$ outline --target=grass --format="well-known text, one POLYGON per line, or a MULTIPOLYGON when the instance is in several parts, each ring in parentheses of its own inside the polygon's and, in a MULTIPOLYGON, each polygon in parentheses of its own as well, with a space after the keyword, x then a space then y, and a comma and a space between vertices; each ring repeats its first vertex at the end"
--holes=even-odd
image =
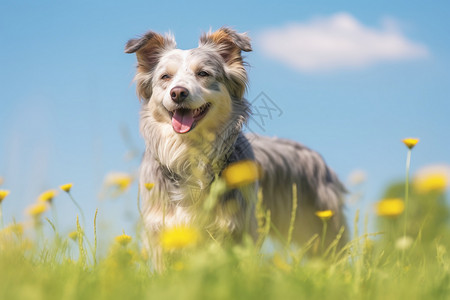
MULTIPOLYGON (((321 236, 316 236, 300 247, 290 246, 292 229, 285 239, 285 244, 272 251, 260 251, 260 240, 254 244, 248 237, 239 245, 220 244, 204 235, 202 239, 191 228, 168 229, 163 238, 166 246, 165 259, 167 263, 167 270, 161 274, 152 272, 152 265, 138 238, 133 238, 124 233, 111 240, 107 254, 98 257, 96 223, 94 219, 94 241, 89 241, 84 231, 85 222, 76 221, 77 230, 71 237, 61 235, 50 219, 45 220, 40 210, 33 217, 33 224, 27 230, 22 223, 9 224, 0 231, 0 299, 213 299, 450 299, 450 260, 448 250, 450 244, 449 211, 445 190, 432 185, 416 190, 414 184, 409 184, 408 218, 400 205, 390 211, 382 210, 376 217, 376 232, 369 233, 366 225, 361 234, 357 225, 359 216, 355 217, 354 238, 340 250, 336 247, 339 237, 318 256, 312 257, 307 255, 319 244, 324 248, 321 236)), ((257 213, 260 234, 265 235, 270 229, 270 211, 264 211, 259 201, 257 213)), ((386 188, 384 198, 404 198, 405 182, 397 182, 386 188)), ((291 214, 291 224, 294 224, 295 214, 291 214)), ((328 217, 323 219, 325 232, 328 217)), ((293 207, 297 204, 294 196, 293 207)))

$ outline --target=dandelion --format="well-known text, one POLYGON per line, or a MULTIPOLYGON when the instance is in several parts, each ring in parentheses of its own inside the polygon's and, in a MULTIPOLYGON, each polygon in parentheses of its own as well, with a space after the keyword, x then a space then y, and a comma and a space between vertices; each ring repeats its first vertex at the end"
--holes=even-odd
POLYGON ((48 190, 39 195, 38 200, 40 202, 47 203, 51 203, 53 199, 57 194, 57 191, 53 189, 49 190, 48 190))
POLYGON ((124 234, 115 237, 115 241, 122 246, 126 246, 127 245, 131 242, 132 238, 132 237, 123 233, 124 234))
POLYGON ((276 254, 273 257, 273 264, 279 269, 285 272, 289 272, 293 269, 292 268, 278 253, 274 253, 276 254))
POLYGON ((16 235, 18 237, 22 236, 24 231, 24 226, 20 223, 13 223, 5 228, 4 231, 8 233, 12 233, 16 235))
POLYGON ((199 235, 198 231, 193 228, 185 226, 178 226, 180 227, 175 227, 164 230, 161 234, 160 238, 163 249, 167 251, 183 249, 192 246, 196 245, 199 239, 199 235))
POLYGON ((424 175, 417 176, 414 181, 414 188, 418 193, 425 194, 431 192, 444 192, 447 187, 449 183, 449 179, 446 173, 432 173, 424 175))
POLYGON ((335 213, 331 210, 325 210, 323 211, 319 211, 315 212, 316 216, 320 218, 321 220, 326 221, 330 219, 334 214, 335 213))
POLYGON ((68 193, 69 193, 73 185, 72 183, 66 183, 68 184, 61 185, 60 188, 62 190, 68 193))
POLYGON ((149 191, 152 190, 155 184, 153 183, 146 183, 144 184, 145 188, 149 191))
POLYGON ((79 211, 82 218, 83 224, 86 225, 86 220, 82 209, 78 203, 74 198, 70 192, 73 185, 72 183, 68 183, 63 185, 62 186, 61 184, 60 189, 66 192, 72 201, 79 211))
POLYGON ((323 226, 321 244, 321 248, 322 252, 324 250, 324 246, 327 229, 328 224, 327 222, 334 214, 335 213, 331 210, 325 210, 321 211, 317 211, 315 212, 316 216, 320 218, 322 220, 323 226))
POLYGON ((376 212, 379 216, 390 217, 396 217, 403 213, 405 209, 405 204, 403 200, 399 198, 387 198, 380 201, 376 204, 376 212))
MULTIPOLYGON (((413 148, 419 141, 419 139, 415 138, 407 138, 402 140, 403 142, 408 148, 406 163, 405 187, 405 202, 403 206, 402 211, 405 210, 404 225, 404 229, 403 236, 406 237, 407 219, 407 212, 409 197, 409 177, 410 169, 411 153, 413 148)), ((404 253, 403 251, 402 258, 402 262, 404 259, 404 253)))
POLYGON ((230 188, 235 188, 244 186, 254 182, 259 179, 260 175, 260 169, 256 163, 250 160, 245 160, 230 164, 223 172, 222 176, 230 188))
POLYGON ((10 194, 10 191, 6 190, 0 190, 0 205, 4 199, 10 194))
POLYGON ((73 231, 68 234, 69 238, 73 240, 75 242, 77 241, 78 237, 78 233, 75 229, 75 231, 73 231))
POLYGON ((106 186, 111 186, 116 188, 120 191, 122 192, 128 189, 128 188, 131 184, 134 178, 130 175, 125 173, 114 172, 116 173, 111 173, 106 176, 105 181, 106 186))
POLYGON ((40 217, 42 214, 48 210, 48 206, 47 204, 43 202, 39 202, 29 207, 27 211, 28 214, 33 217, 36 218, 40 217))
POLYGON ((401 141, 410 149, 412 149, 419 141, 419 139, 415 138, 406 138, 401 141))

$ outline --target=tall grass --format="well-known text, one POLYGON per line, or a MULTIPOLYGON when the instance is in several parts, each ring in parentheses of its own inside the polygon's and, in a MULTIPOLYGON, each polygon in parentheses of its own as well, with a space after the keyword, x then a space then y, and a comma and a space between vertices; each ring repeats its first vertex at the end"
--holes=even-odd
MULTIPOLYGON (((97 210, 94 217, 93 248, 85 232, 86 222, 76 221, 76 233, 70 237, 58 232, 51 219, 42 223, 43 214, 34 215, 31 227, 21 223, 10 223, 0 231, 0 299, 224 299, 448 299, 450 295, 450 259, 448 253, 450 242, 450 231, 448 222, 449 210, 445 190, 433 188, 420 190, 412 183, 409 195, 408 218, 403 218, 404 211, 392 208, 390 212, 379 210, 377 215, 371 215, 377 219, 375 232, 369 232, 367 224, 361 234, 358 225, 359 213, 355 216, 354 235, 351 241, 342 248, 338 248, 339 241, 344 232, 340 231, 334 242, 327 246, 321 242, 326 233, 326 220, 324 219, 324 234, 314 236, 304 245, 291 245, 293 226, 286 237, 287 245, 268 251, 261 251, 262 238, 254 243, 251 238, 244 238, 241 244, 221 244, 200 232, 201 239, 188 228, 165 231, 164 242, 168 249, 165 253, 167 266, 163 273, 154 273, 152 263, 146 252, 142 250, 140 238, 125 234, 119 235, 110 243, 108 253, 97 258, 97 210), (324 248, 315 256, 308 255, 318 243, 324 248), (51 234, 44 235, 43 227, 52 226, 51 234)), ((256 209, 259 237, 265 237, 271 229, 270 214, 262 205, 263 194, 259 191, 256 209)), ((402 198, 406 182, 397 182, 386 188, 384 198, 402 198)), ((294 185, 292 207, 297 206, 297 191, 294 185)), ((294 212, 290 217, 292 225, 296 217, 294 212)))

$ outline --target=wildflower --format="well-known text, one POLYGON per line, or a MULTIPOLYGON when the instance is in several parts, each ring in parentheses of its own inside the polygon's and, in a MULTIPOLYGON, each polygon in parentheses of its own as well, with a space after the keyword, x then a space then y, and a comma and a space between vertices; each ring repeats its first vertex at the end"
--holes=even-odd
POLYGON ((68 183, 68 184, 61 185, 60 188, 62 190, 68 193, 69 193, 73 185, 72 183, 68 183))
POLYGON ((395 248, 399 250, 405 250, 409 248, 410 248, 413 243, 413 239, 411 237, 407 236, 403 236, 398 239, 397 240, 395 244, 395 248))
POLYGON ((276 253, 273 258, 273 264, 279 269, 286 272, 290 272, 292 269, 292 267, 277 253, 276 253))
POLYGON ((29 207, 27 211, 30 216, 37 218, 45 212, 47 211, 48 207, 48 205, 47 204, 43 202, 39 202, 29 207))
POLYGON ((40 202, 46 202, 51 203, 53 199, 57 194, 57 191, 53 189, 52 190, 48 190, 39 195, 38 200, 40 202))
POLYGON ((117 188, 120 191, 125 191, 131 184, 133 180, 132 176, 128 174, 124 173, 112 173, 108 174, 105 180, 105 184, 108 186, 112 186, 117 188))
POLYGON ((5 232, 12 233, 13 233, 18 237, 23 235, 24 229, 23 225, 19 223, 14 223, 4 228, 5 232))
POLYGON ((379 216, 394 217, 398 216, 398 215, 402 214, 405 208, 405 204, 403 200, 399 198, 387 198, 378 202, 376 206, 376 212, 379 216))
POLYGON ((73 241, 77 241, 78 237, 78 231, 74 230, 76 231, 73 231, 68 234, 69 238, 73 240, 73 241))
POLYGON ((181 249, 186 248, 190 246, 194 246, 199 240, 199 235, 198 231, 192 228, 185 226, 181 226, 179 227, 175 227, 168 229, 164 230, 161 234, 160 238, 163 249, 167 251, 181 249))
POLYGON ((430 192, 444 192, 447 187, 449 183, 449 179, 446 173, 432 173, 424 175, 417 176, 414 181, 414 187, 417 192, 423 194, 430 192))
POLYGON ((131 242, 132 238, 132 237, 123 233, 124 234, 115 237, 115 241, 119 244, 123 246, 125 246, 129 244, 131 242))
POLYGON ((412 149, 419 141, 419 139, 415 138, 406 138, 401 141, 410 149, 412 149))
POLYGON ((260 169, 256 163, 250 160, 245 160, 230 164, 223 172, 222 175, 227 184, 230 188, 234 188, 244 186, 254 182, 259 179, 260 175, 260 169))
POLYGON ((320 218, 321 220, 326 221, 330 219, 334 214, 335 213, 331 210, 325 210, 323 211, 319 211, 315 212, 316 216, 320 218))
POLYGON ((6 190, 0 190, 0 205, 4 199, 10 194, 10 191, 6 190))
POLYGON ((149 191, 153 189, 154 185, 154 183, 145 183, 144 185, 147 190, 149 191))

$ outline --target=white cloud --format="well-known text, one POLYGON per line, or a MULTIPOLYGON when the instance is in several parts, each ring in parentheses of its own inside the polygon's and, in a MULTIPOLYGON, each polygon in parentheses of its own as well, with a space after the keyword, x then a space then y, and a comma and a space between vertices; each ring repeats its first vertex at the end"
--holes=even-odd
POLYGON ((380 28, 370 28, 365 26, 348 13, 339 13, 327 18, 318 18, 306 23, 291 24, 281 28, 267 29, 260 34, 258 41, 260 46, 265 54, 301 71, 322 71, 365 67, 382 61, 395 61, 428 57, 429 53, 426 46, 408 40, 400 31, 393 20, 386 21, 380 28))

